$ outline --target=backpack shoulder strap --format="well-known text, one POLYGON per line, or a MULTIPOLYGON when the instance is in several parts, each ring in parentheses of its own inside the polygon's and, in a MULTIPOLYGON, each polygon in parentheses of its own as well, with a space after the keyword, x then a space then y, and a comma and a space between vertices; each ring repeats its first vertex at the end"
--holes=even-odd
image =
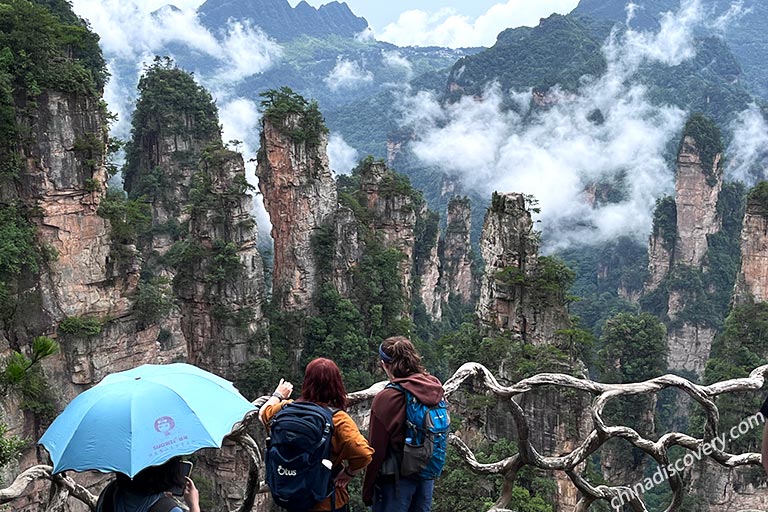
POLYGON ((148 512, 170 512, 174 508, 179 506, 176 500, 168 496, 163 496, 151 506, 148 512))
POLYGON ((117 482, 118 481, 114 480, 105 487, 100 496, 97 503, 97 512, 114 512, 114 495, 116 491, 117 487, 117 482))
POLYGON ((403 393, 407 393, 407 392, 403 386, 397 383, 389 382, 385 387, 385 389, 388 388, 394 389, 403 393))

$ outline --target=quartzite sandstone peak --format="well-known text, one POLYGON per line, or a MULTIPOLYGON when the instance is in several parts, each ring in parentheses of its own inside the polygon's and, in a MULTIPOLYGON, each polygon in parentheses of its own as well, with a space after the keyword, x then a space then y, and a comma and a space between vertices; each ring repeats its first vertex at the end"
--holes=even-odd
POLYGON ((734 291, 734 304, 738 305, 763 302, 768 301, 768 210, 766 209, 764 192, 768 187, 766 182, 762 182, 750 192, 746 208, 741 235, 741 264, 734 291))
POLYGON ((291 137, 291 131, 299 128, 302 119, 299 114, 291 114, 280 122, 264 117, 261 135, 261 148, 258 154, 257 174, 266 209, 270 216, 274 247, 273 294, 285 311, 312 310, 312 299, 319 284, 317 264, 312 248, 312 239, 318 229, 331 223, 337 207, 336 185, 329 167, 326 151, 328 136, 321 132, 317 143, 291 137))

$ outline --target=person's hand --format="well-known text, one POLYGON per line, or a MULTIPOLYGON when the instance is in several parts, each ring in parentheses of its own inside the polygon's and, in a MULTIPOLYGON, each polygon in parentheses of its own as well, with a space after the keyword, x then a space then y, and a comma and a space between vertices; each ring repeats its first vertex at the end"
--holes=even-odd
POLYGON ((200 512, 199 501, 199 492, 194 483, 189 477, 185 477, 185 481, 186 480, 184 489, 183 498, 189 508, 190 512, 200 512))
POLYGON ((335 487, 340 488, 345 488, 354 477, 354 475, 349 474, 346 468, 341 471, 337 475, 334 480, 335 487))
POLYGON ((285 399, 289 398, 293 390, 293 385, 292 383, 281 378, 279 383, 275 390, 275 393, 279 393, 285 399))

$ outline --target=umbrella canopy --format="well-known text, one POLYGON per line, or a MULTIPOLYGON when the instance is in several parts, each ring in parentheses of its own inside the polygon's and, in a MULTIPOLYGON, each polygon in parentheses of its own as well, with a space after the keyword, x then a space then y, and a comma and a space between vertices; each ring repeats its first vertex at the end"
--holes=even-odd
POLYGON ((77 396, 53 422, 39 441, 49 452, 54 465, 53 472, 95 470, 106 472, 119 471, 131 477, 146 467, 161 464, 174 456, 192 453, 200 448, 221 447, 222 440, 246 414, 256 409, 229 381, 189 364, 177 363, 166 365, 143 365, 133 369, 108 375, 100 383, 77 396))

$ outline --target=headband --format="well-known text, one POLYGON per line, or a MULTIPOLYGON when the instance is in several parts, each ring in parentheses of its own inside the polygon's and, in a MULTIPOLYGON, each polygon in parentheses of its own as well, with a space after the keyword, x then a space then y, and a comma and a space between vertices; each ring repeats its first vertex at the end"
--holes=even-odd
POLYGON ((393 361, 393 358, 385 353, 383 350, 382 345, 384 344, 380 344, 379 349, 378 348, 379 355, 382 361, 389 364, 393 361))

